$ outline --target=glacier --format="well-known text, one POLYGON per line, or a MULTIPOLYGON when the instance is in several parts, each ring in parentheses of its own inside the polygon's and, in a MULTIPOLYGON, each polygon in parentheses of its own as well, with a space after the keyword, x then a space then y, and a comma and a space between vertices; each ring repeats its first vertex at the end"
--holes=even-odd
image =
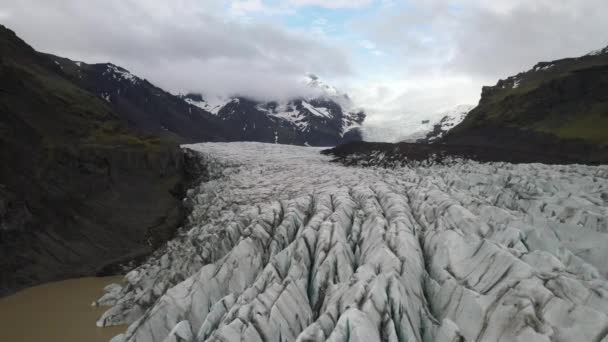
POLYGON ((203 178, 183 199, 191 210, 187 223, 172 240, 125 276, 125 283, 109 285, 95 305, 110 306, 97 324, 101 326, 131 324, 126 332, 113 338, 112 342, 137 341, 179 342, 229 341, 608 341, 608 166, 485 163, 456 159, 439 162, 412 162, 395 168, 344 166, 323 155, 318 148, 255 143, 206 143, 183 146, 185 153, 199 157, 203 178))

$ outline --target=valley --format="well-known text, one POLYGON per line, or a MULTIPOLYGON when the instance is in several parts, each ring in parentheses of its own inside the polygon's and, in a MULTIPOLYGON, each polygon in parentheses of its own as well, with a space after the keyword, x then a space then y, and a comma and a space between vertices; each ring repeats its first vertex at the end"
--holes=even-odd
POLYGON ((0 19, 20 34, 0 24, 0 340, 10 342, 58 341, 163 342, 491 342, 608 342, 608 47, 585 53, 606 43, 596 36, 607 30, 603 14, 592 32, 593 14, 600 13, 601 0, 556 7, 552 2, 530 0, 511 4, 431 2, 357 1, 284 1, 279 8, 271 1, 92 1, 88 2, 25 0, 0 6, 0 19), (564 11, 576 21, 552 17, 564 11), (367 21, 372 13, 383 16, 381 22, 367 21), (531 29, 546 17, 552 21, 531 29))

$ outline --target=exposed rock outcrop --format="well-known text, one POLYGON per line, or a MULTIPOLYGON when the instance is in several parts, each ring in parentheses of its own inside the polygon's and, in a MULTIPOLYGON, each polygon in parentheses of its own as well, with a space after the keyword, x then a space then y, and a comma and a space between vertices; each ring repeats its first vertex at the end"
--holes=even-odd
POLYGON ((183 216, 178 192, 183 175, 182 155, 176 143, 167 139, 140 134, 128 128, 128 124, 101 99, 70 81, 58 68, 53 59, 34 50, 9 30, 0 25, 0 296, 25 287, 48 281, 100 273, 111 273, 119 263, 144 256, 172 236, 183 216))

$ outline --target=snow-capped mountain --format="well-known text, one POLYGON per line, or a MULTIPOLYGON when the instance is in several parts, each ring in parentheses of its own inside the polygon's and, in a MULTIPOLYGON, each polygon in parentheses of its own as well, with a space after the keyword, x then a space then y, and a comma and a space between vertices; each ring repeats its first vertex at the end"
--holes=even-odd
POLYGON ((307 75, 303 81, 310 88, 312 96, 280 102, 260 102, 242 97, 228 97, 206 96, 199 94, 173 95, 120 67, 113 64, 88 64, 50 55, 60 70, 81 86, 100 97, 134 127, 149 133, 173 135, 188 142, 217 141, 252 141, 304 145, 331 146, 346 142, 363 140, 359 129, 365 118, 364 112, 355 108, 348 96, 323 82, 316 75, 307 75))
POLYGON ((355 108, 348 95, 321 81, 317 76, 311 74, 306 76, 304 81, 314 95, 287 101, 281 101, 261 102, 241 97, 226 98, 216 97, 206 97, 200 94, 180 95, 183 100, 192 105, 214 114, 225 124, 232 129, 228 140, 256 141, 303 145, 327 146, 352 141, 362 140, 359 128, 365 119, 365 113, 355 108))
POLYGON ((440 119, 436 121, 428 120, 421 121, 420 129, 415 133, 401 140, 408 142, 412 142, 431 143, 443 137, 447 132, 465 119, 467 115, 476 106, 472 105, 459 105, 454 108, 440 114, 440 119))
POLYGON ((453 160, 446 165, 423 162, 387 169, 342 166, 313 148, 257 143, 209 143, 186 146, 187 152, 201 157, 208 180, 189 191, 187 201, 193 207, 188 223, 172 241, 127 275, 124 284, 110 285, 97 304, 112 306, 98 322, 99 326, 131 324, 126 333, 114 338, 111 342, 280 341, 377 342, 388 341, 605 341, 608 319, 607 206, 604 190, 608 182, 607 168, 578 165, 550 166, 539 164, 478 163, 468 160, 453 160))
POLYGON ((217 115, 222 108, 227 104, 236 99, 230 98, 226 98, 218 96, 213 97, 209 97, 203 98, 203 95, 191 93, 189 94, 179 96, 184 99, 188 104, 195 106, 204 110, 212 114, 217 115))

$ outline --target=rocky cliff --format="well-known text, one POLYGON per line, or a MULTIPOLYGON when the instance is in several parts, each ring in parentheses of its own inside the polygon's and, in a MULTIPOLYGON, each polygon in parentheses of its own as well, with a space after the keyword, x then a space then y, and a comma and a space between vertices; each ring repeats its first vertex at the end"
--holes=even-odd
POLYGON ((57 279, 107 272, 109 264, 145 254, 171 236, 182 217, 179 200, 176 195, 182 180, 182 156, 176 143, 166 138, 140 134, 129 128, 129 123, 104 101, 72 81, 61 72, 54 60, 37 52, 9 30, 0 26, 0 296, 26 286, 57 279))

